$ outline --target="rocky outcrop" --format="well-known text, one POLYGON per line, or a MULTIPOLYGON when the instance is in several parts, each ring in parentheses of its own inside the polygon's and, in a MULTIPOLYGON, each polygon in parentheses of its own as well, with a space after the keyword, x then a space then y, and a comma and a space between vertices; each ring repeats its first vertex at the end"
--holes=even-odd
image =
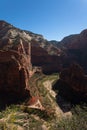
POLYGON ((65 37, 60 43, 65 47, 69 49, 82 49, 86 47, 87 47, 87 29, 83 30, 80 34, 76 34, 65 37))
MULTIPOLYGON (((84 30, 79 34, 72 35, 65 37, 61 42, 60 40, 61 48, 62 49, 64 56, 63 54, 64 62, 62 64, 64 65, 62 66, 67 66, 67 67, 72 63, 77 63, 81 65, 84 69, 87 74, 87 60, 86 62, 87 56, 87 29, 86 29, 84 30)), ((59 45, 58 47, 60 47, 59 45)))
POLYGON ((29 82, 29 71, 31 67, 31 58, 29 54, 29 44, 30 38, 23 32, 18 31, 20 30, 15 30, 15 28, 11 25, 10 25, 3 21, 1 21, 0 24, 0 95, 5 96, 5 98, 7 94, 7 99, 12 100, 25 99, 26 97, 30 97, 29 82))
POLYGON ((29 73, 27 59, 26 60, 25 56, 22 55, 15 51, 0 51, 0 69, 1 67, 0 72, 0 93, 4 94, 4 93, 6 94, 7 92, 7 94, 15 96, 16 99, 16 97, 19 98, 23 98, 27 96, 29 96, 29 73))
POLYGON ((87 101, 87 76, 85 75, 83 70, 82 67, 77 64, 74 64, 72 65, 68 68, 63 70, 60 74, 60 78, 61 88, 63 83, 65 86, 65 90, 62 91, 66 91, 66 95, 65 93, 66 97, 69 97, 67 98, 71 99, 75 101, 78 101, 83 100, 87 101), (67 92, 66 90, 67 87, 67 92))

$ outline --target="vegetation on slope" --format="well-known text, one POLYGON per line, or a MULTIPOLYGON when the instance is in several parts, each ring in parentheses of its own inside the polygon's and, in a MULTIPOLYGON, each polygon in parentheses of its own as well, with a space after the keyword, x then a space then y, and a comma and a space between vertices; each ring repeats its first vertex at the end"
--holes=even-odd
POLYGON ((77 130, 81 129, 82 130, 86 130, 87 128, 87 105, 85 104, 78 105, 73 107, 71 111, 72 111, 73 114, 71 118, 67 118, 63 117, 60 118, 55 115, 55 107, 57 106, 55 97, 54 97, 44 85, 45 82, 48 81, 53 81, 50 83, 54 84, 57 80, 58 78, 58 74, 48 75, 48 76, 41 74, 35 74, 31 79, 29 82, 30 82, 31 91, 34 97, 35 96, 39 96, 43 106, 44 106, 45 110, 34 109, 30 108, 23 103, 19 105, 12 105, 8 107, 6 107, 6 109, 0 112, 0 130, 45 130, 77 130))
POLYGON ((50 130, 87 130, 87 104, 80 104, 82 105, 77 105, 72 108, 72 114, 73 112, 72 118, 61 118, 61 120, 60 121, 56 121, 53 126, 52 126, 50 130))

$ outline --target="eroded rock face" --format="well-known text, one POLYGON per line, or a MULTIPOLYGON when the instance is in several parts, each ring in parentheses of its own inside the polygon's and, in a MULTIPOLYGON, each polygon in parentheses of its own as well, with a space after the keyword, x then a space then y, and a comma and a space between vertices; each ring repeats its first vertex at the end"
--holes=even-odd
POLYGON ((76 63, 77 63, 81 65, 84 69, 87 74, 87 59, 86 61, 87 57, 87 29, 85 30, 83 30, 80 34, 76 34, 65 37, 64 39, 59 42, 55 41, 51 41, 49 42, 41 37, 37 38, 36 39, 32 37, 32 52, 33 50, 32 57, 32 63, 35 65, 41 65, 43 69, 44 72, 57 72, 63 70, 61 69, 69 66, 71 65, 69 64, 76 63), (42 50, 42 54, 41 52, 42 50))
MULTIPOLYGON (((41 66, 42 68, 43 73, 47 73, 45 74, 49 73, 48 74, 60 71, 62 66, 61 65, 61 61, 60 63, 61 60, 59 56, 58 57, 59 52, 56 48, 56 51, 53 51, 58 54, 54 55, 56 54, 48 54, 52 52, 51 49, 49 52, 44 48, 42 48, 39 44, 38 46, 38 42, 34 41, 31 41, 31 46, 32 44, 31 51, 32 49, 31 54, 31 61, 33 65, 37 66, 41 66)), ((50 49, 50 45, 49 48, 50 49)))
POLYGON ((29 81, 29 73, 28 66, 27 66, 25 57, 21 55, 16 52, 12 51, 0 51, 0 69, 1 67, 0 72, 0 92, 3 93, 3 92, 8 93, 15 96, 22 97, 28 96, 29 86, 28 79, 29 81))
MULTIPOLYGON (((63 58, 64 58, 64 62, 61 63, 65 66, 66 64, 67 68, 71 63, 75 63, 75 62, 81 65, 84 69, 87 75, 87 59, 86 61, 87 57, 87 29, 86 29, 84 30, 79 34, 76 34, 65 37, 61 42, 60 40, 60 45, 62 46, 61 49, 63 50, 64 54, 65 54, 63 58)), ((57 45, 59 45, 58 43, 57 45)))
MULTIPOLYGON (((17 50, 17 47, 18 49, 21 48, 17 46, 21 46, 16 44, 18 44, 18 39, 21 38, 23 43, 22 47, 23 45, 25 49, 24 51, 24 49, 20 50, 21 52, 26 53, 24 52, 25 50, 28 57, 29 53, 28 55, 29 50, 28 47, 28 43, 30 40, 31 44, 31 58, 30 60, 32 61, 32 65, 34 66, 38 66, 42 67, 43 72, 45 73, 49 73, 56 72, 60 70, 61 62, 59 60, 60 57, 59 57, 62 52, 61 53, 61 49, 58 48, 49 41, 48 41, 41 35, 33 33, 29 31, 21 30, 4 21, 0 21, 0 47, 4 50, 8 50, 12 49, 17 50)), ((29 56, 28 58, 30 58, 29 56)))
POLYGON ((65 84, 65 88, 67 88, 67 90, 70 90, 68 91, 64 90, 62 91, 66 91, 66 96, 66 97, 71 98, 72 98, 73 101, 73 98, 75 102, 75 100, 77 101, 81 100, 79 99, 87 101, 87 77, 84 73, 82 67, 77 64, 74 64, 72 65, 68 68, 63 70, 60 74, 60 82, 64 84, 65 84))
POLYGON ((31 58, 29 54, 29 36, 26 41, 26 33, 25 36, 25 42, 24 40, 21 32, 14 31, 14 27, 12 32, 12 26, 2 21, 1 23, 0 21, 0 94, 6 96, 7 94, 7 100, 9 95, 10 98, 21 99, 19 98, 23 99, 27 97, 30 97, 29 84, 29 70, 31 66, 31 58), (9 29, 10 27, 10 31, 9 29))

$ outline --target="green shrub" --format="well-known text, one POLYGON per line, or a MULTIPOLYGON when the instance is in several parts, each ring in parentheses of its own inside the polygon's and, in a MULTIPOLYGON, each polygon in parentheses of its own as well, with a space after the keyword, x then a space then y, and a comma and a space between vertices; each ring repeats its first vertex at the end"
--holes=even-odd
POLYGON ((53 130, 51 129, 56 130, 87 130, 87 105, 86 104, 84 105, 80 105, 82 106, 78 105, 72 109, 73 114, 72 118, 62 118, 59 122, 57 121, 55 122, 53 126, 52 126, 50 130, 53 130))

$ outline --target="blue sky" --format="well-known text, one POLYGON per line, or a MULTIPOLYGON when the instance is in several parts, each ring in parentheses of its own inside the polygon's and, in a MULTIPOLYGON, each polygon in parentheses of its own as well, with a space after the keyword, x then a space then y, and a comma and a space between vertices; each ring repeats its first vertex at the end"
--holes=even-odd
POLYGON ((0 3, 0 19, 8 22, 19 28, 27 30, 40 34, 42 34, 46 39, 51 40, 60 40, 64 37, 68 35, 76 33, 80 33, 82 30, 87 28, 87 0, 1 0, 0 3))

